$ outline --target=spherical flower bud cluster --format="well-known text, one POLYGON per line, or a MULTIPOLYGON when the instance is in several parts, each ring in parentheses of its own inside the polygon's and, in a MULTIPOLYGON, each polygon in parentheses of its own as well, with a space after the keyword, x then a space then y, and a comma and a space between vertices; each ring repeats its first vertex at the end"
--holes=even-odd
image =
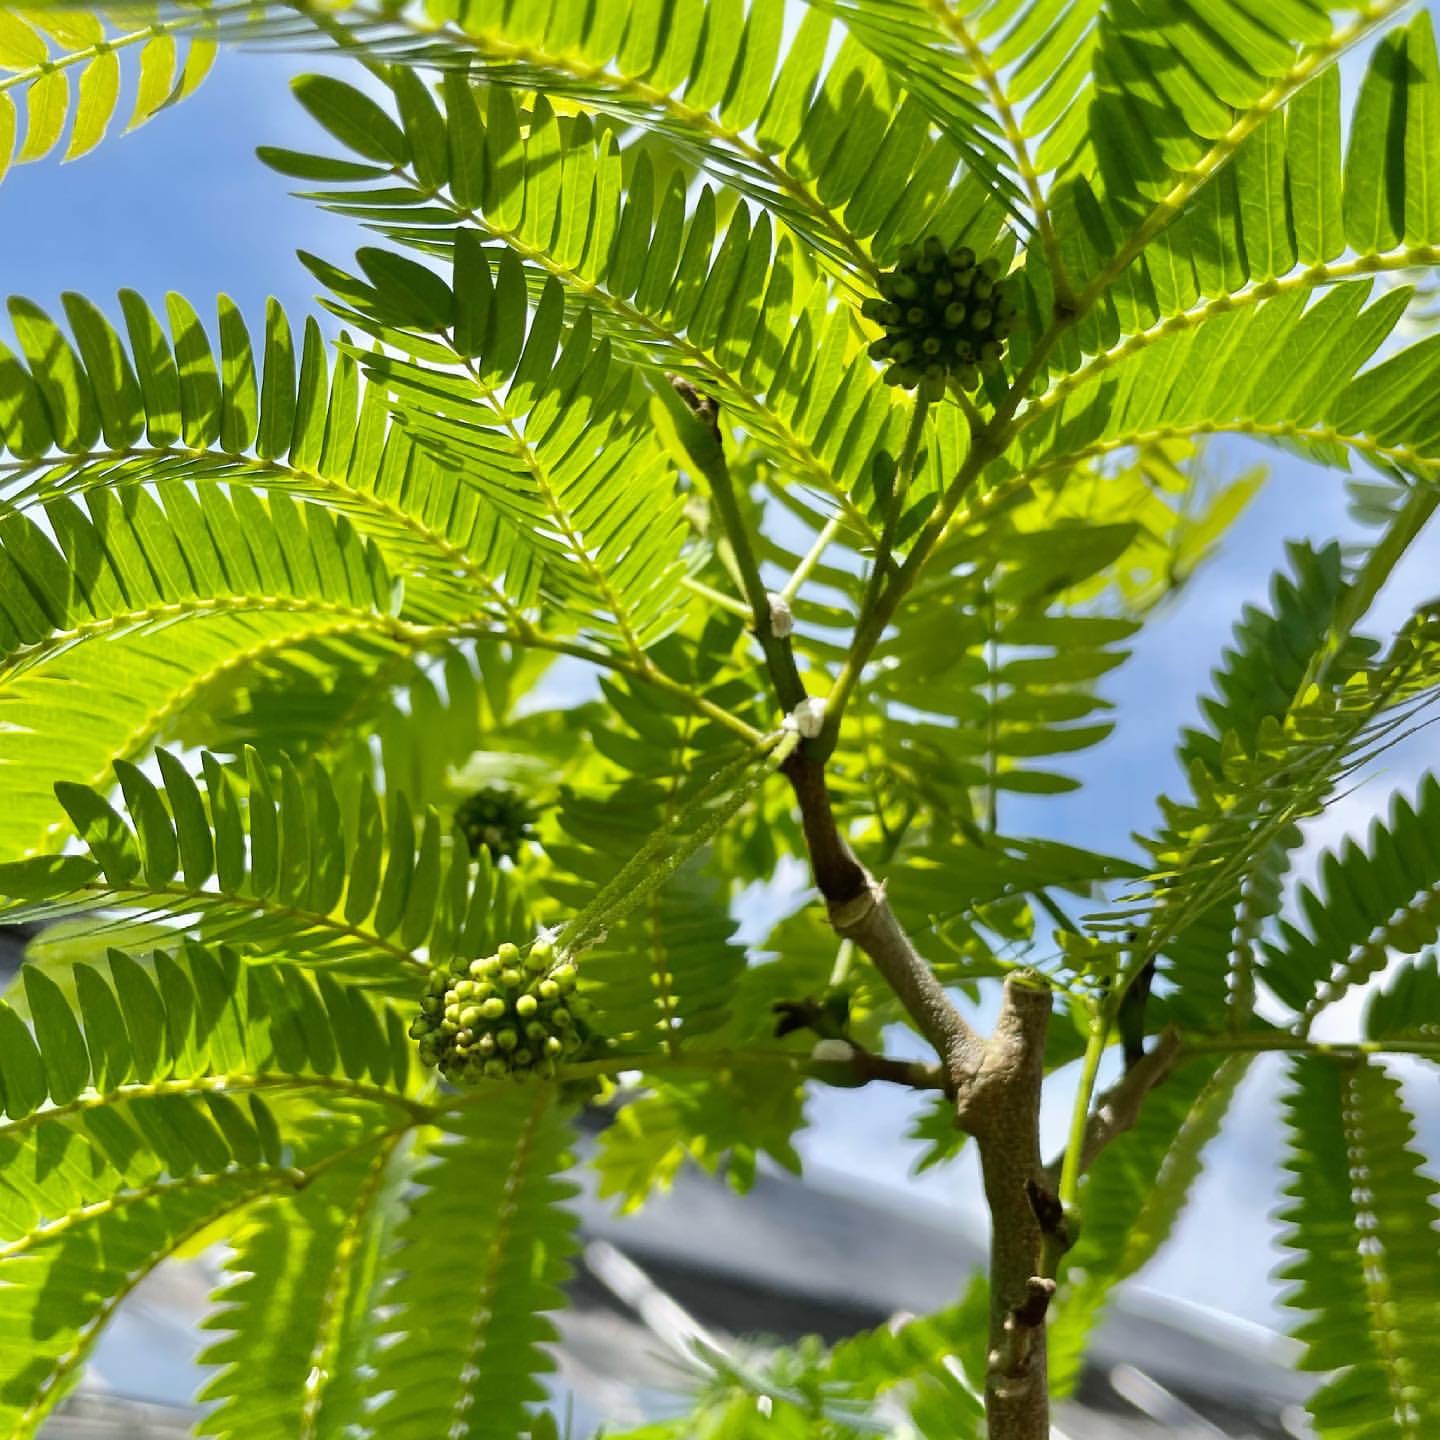
POLYGON ((982 375, 1000 371, 1006 340, 1018 323, 1018 311, 998 260, 991 257, 977 263, 974 251, 964 244, 948 248, 939 237, 931 235, 920 245, 902 245, 897 266, 879 278, 880 297, 863 301, 862 314, 885 327, 885 335, 869 346, 871 358, 889 362, 884 381, 911 389, 923 384, 930 399, 939 399, 951 375, 967 390, 977 389, 982 375))
POLYGON ((516 945, 503 943, 494 955, 472 960, 458 959, 433 974, 409 1033, 417 1042, 422 1062, 437 1067, 454 1084, 468 1084, 507 1077, 554 1076, 559 1062, 579 1049, 582 1037, 568 1001, 578 983, 575 967, 556 952, 548 941, 539 940, 524 957, 516 945))
POLYGON ((469 796, 456 807, 454 821, 466 838, 471 854, 476 856, 483 845, 488 850, 492 859, 515 858, 521 843, 531 837, 535 813, 524 798, 507 786, 490 785, 469 796))

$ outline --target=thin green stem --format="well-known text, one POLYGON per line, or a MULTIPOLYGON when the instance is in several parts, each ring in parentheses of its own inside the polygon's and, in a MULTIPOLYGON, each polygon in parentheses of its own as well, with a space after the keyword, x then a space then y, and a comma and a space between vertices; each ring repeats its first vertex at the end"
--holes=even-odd
POLYGON ((779 593, 782 599, 788 603, 792 601, 806 582, 841 528, 841 518, 838 514, 831 517, 818 533, 815 540, 779 593))
POLYGON ((1193 1034, 1182 1036, 1182 1056, 1219 1055, 1274 1052, 1302 1055, 1326 1056, 1345 1059, 1376 1055, 1396 1054, 1413 1055, 1440 1060, 1440 1034, 1433 1038, 1404 1038, 1335 1042, 1308 1040, 1287 1031, 1262 1031, 1236 1034, 1193 1034))
POLYGON ((750 607, 753 630, 762 649, 777 699, 787 715, 807 697, 787 634, 776 634, 769 597, 726 459, 719 427, 713 416, 693 407, 704 402, 698 397, 690 398, 687 387, 680 387, 699 433, 689 452, 692 460, 704 477, 750 607))
POLYGON ((686 589, 716 606, 747 621, 751 618, 751 611, 742 601, 715 588, 693 577, 686 576, 681 578, 681 584, 686 589))
POLYGON ((1064 1154, 1057 1196, 1067 1217, 1078 1210, 1079 1184, 1084 1162, 1085 1139, 1098 1073, 1109 1038, 1110 1020, 1108 1009, 1097 1007, 1091 1017, 1081 1071, 1073 1104, 1067 1145, 1064 1154))

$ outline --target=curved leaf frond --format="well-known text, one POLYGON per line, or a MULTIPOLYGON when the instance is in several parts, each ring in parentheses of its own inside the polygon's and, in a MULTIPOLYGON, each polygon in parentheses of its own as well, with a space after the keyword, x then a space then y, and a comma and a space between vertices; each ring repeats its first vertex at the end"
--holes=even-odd
POLYGON ((34 1030, 1 1002, 0 1098, 7 1118, 0 1125, 0 1325, 11 1338, 0 1359, 0 1410, 10 1434, 28 1436, 68 1389, 117 1305, 156 1265, 194 1238, 264 1197, 300 1190, 330 1170, 414 1124, 420 1108, 408 1097, 412 1060, 403 1030, 356 992, 315 986, 299 972, 247 968, 233 953, 188 946, 145 963, 112 951, 108 976, 85 964, 72 967, 73 995, 35 966, 25 966, 25 990, 34 1030))
POLYGON ((90 857, 38 858, 0 867, 0 891, 14 897, 7 919, 102 911, 99 928, 114 930, 126 915, 151 923, 164 919, 194 929, 208 941, 234 940, 252 950, 413 995, 424 965, 413 953, 423 947, 431 964, 487 952, 484 947, 523 933, 510 883, 483 856, 473 865, 466 844, 456 844, 433 806, 416 818, 404 793, 396 790, 383 807, 367 777, 339 786, 320 763, 294 764, 284 755, 273 773, 248 746, 242 771, 204 753, 204 794, 179 759, 159 751, 163 789, 130 764, 116 765, 129 823, 96 791, 79 785, 60 786, 60 797, 90 857))
POLYGON ((1436 1188, 1413 1149, 1413 1126, 1393 1076, 1369 1062, 1346 1065, 1313 1056, 1296 1061, 1286 1106, 1291 1142, 1287 1165, 1293 1178, 1280 1219, 1286 1224, 1285 1245, 1299 1256, 1280 1276, 1295 1283, 1284 1303, 1308 1315, 1294 1333, 1306 1345, 1305 1369, 1336 1373, 1313 1394, 1308 1406, 1320 1434, 1393 1434, 1408 1440, 1421 1440, 1440 1423, 1440 1406, 1427 1379, 1435 1373, 1440 1322, 1440 1264, 1435 1243, 1436 1188))
POLYGON ((378 1325, 382 1337, 369 1386, 378 1428, 389 1433, 461 1433, 474 1440, 511 1440, 528 1421, 531 1406, 547 1395, 538 1377, 554 1365, 542 1348, 555 1334, 544 1313, 562 1307, 576 1223, 564 1204, 576 1190, 561 1174, 569 1166, 572 1128, 550 1085, 503 1091, 452 1120, 417 1176, 419 1187, 398 1230, 399 1242, 378 1325))

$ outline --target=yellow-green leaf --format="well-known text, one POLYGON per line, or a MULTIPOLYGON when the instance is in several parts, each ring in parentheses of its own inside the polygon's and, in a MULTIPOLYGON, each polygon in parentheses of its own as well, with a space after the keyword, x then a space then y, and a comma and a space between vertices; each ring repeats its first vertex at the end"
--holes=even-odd
POLYGON ((94 148, 102 139, 113 115, 118 97, 120 76, 119 59, 113 51, 106 50, 86 65, 81 73, 75 118, 69 145, 64 158, 71 161, 94 148))

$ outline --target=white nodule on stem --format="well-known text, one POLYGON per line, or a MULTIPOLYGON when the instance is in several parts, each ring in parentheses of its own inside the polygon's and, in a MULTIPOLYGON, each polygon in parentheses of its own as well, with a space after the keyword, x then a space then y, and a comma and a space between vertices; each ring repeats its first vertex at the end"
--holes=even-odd
POLYGON ((785 639, 792 634, 794 626, 793 616, 788 599, 781 594, 774 592, 766 592, 769 606, 769 617, 771 632, 777 638, 785 639))
POLYGON ((831 1062, 848 1063, 856 1057, 855 1048, 847 1041, 837 1038, 821 1038, 814 1046, 811 1052, 811 1060, 819 1062, 831 1062))
POLYGON ((826 703, 823 698, 811 697, 800 702, 791 714, 784 718, 783 728, 798 732, 802 738, 811 739, 818 737, 823 729, 826 709, 826 703))

